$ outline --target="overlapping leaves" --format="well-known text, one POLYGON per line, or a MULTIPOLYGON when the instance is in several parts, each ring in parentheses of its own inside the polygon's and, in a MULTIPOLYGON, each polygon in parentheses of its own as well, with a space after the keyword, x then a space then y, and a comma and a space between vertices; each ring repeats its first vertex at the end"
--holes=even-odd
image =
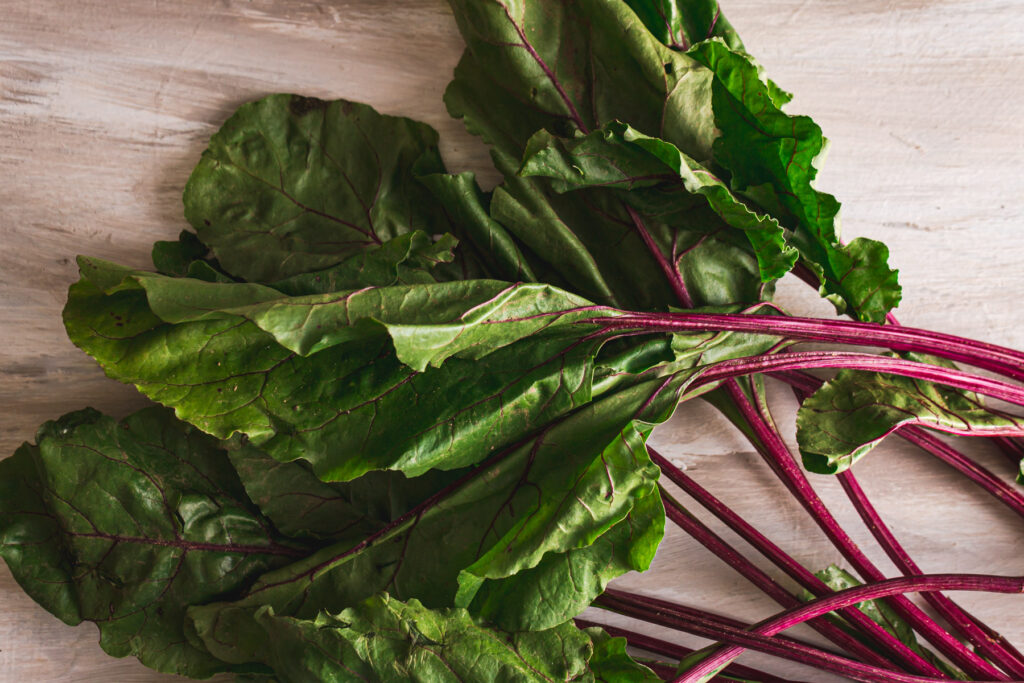
POLYGON ((219 656, 228 661, 265 663, 282 683, 313 681, 338 682, 354 680, 374 680, 382 683, 488 681, 514 683, 565 681, 584 683, 609 679, 607 675, 623 675, 639 682, 659 680, 625 654, 621 639, 611 639, 595 629, 582 631, 567 623, 539 632, 509 632, 492 629, 461 609, 428 610, 415 600, 401 602, 384 594, 333 615, 324 611, 309 620, 277 616, 271 608, 229 610, 221 616, 221 629, 236 634, 231 641, 220 641, 205 630, 206 624, 199 624, 199 634, 219 656))
POLYGON ((0 466, 0 552, 31 595, 66 622, 97 620, 108 653, 135 655, 152 667, 200 677, 228 668, 282 680, 630 680, 657 680, 625 655, 623 642, 569 623, 615 576, 650 565, 665 518, 645 443, 652 426, 667 418, 680 400, 711 389, 693 382, 710 362, 776 349, 779 339, 757 334, 619 336, 601 323, 629 310, 648 311, 683 305, 745 308, 771 298, 772 283, 799 259, 822 279, 823 292, 864 319, 879 319, 899 298, 878 243, 839 244, 834 199, 811 188, 823 140, 812 122, 777 110, 788 97, 760 73, 713 0, 584 0, 572 3, 451 0, 467 48, 445 97, 449 110, 489 144, 505 182, 491 194, 482 192, 471 175, 446 172, 430 127, 355 103, 276 95, 242 106, 214 137, 185 189, 186 216, 197 232, 153 247, 156 275, 84 258, 64 314, 69 336, 115 377, 174 410, 148 409, 118 424, 91 411, 64 417, 0 466))
POLYGON ((373 469, 399 469, 415 475, 434 467, 453 469, 477 462, 494 447, 522 437, 591 399, 592 360, 602 340, 589 337, 591 326, 570 324, 591 312, 580 312, 580 300, 542 285, 513 286, 488 280, 459 282, 291 298, 261 285, 212 283, 132 273, 94 261, 83 263, 83 280, 72 288, 64 316, 71 339, 100 361, 109 375, 134 384, 156 401, 175 408, 178 416, 221 438, 241 432, 280 460, 307 459, 322 479, 350 479, 373 469), (359 300, 370 305, 361 314, 359 300))
MULTIPOLYGON (((250 446, 234 447, 229 457, 213 440, 157 408, 146 409, 119 424, 92 411, 70 415, 41 429, 38 447, 27 446, 2 464, 4 495, 0 509, 0 551, 19 580, 39 602, 70 624, 89 619, 100 624, 104 649, 117 656, 133 654, 153 668, 201 677, 228 667, 183 627, 185 610, 192 605, 196 622, 216 631, 224 609, 274 607, 278 614, 312 619, 320 609, 342 610, 384 591, 434 607, 458 605, 509 632, 559 627, 589 604, 613 576, 648 566, 663 532, 663 513, 654 489, 657 472, 642 447, 647 430, 634 425, 633 417, 660 418, 674 404, 658 380, 565 420, 530 442, 508 448, 471 471, 409 480, 398 473, 378 473, 349 484, 322 484, 298 463, 277 464, 250 446), (232 605, 193 607, 240 592, 249 596, 232 605)), ((231 642, 236 633, 221 633, 216 643, 231 642)))

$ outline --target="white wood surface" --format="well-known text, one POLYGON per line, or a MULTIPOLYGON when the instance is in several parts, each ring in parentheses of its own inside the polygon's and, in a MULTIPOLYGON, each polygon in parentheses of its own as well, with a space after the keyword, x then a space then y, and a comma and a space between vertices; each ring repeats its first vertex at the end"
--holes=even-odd
MULTIPOLYGON (((414 116, 439 128, 449 169, 487 169, 482 147, 446 115, 440 98, 462 46, 443 0, 246 0, 155 2, 140 0, 0 0, 0 378, 0 453, 8 454, 43 421, 88 404, 120 416, 143 403, 134 390, 105 378, 95 364, 67 341, 59 318, 67 285, 76 279, 74 255, 83 253, 145 267, 152 241, 172 238, 185 226, 179 201, 184 181, 212 132, 239 103, 278 90, 367 101, 384 112, 414 116)), ((789 110, 813 115, 834 143, 819 184, 843 200, 845 236, 875 236, 887 242, 904 284, 903 322, 1024 348, 1016 301, 1024 290, 1024 5, 1018 0, 723 0, 726 13, 774 80, 797 94, 789 110)), ((1022 572, 1023 525, 940 465, 912 451, 889 447, 858 466, 859 477, 888 521, 926 571, 1022 572)), ((693 404, 656 433, 653 442, 717 494, 761 525, 770 537, 815 569, 839 559, 745 445, 707 406, 693 404)), ((168 681, 131 660, 112 660, 98 648, 95 626, 66 627, 29 601, 3 568, 0 572, 0 681, 168 681)), ((699 547, 671 530, 650 574, 626 577, 623 584, 752 620, 776 608, 699 547)), ((969 596, 962 601, 1006 635, 1024 645, 1024 598, 969 596)), ((798 313, 829 312, 797 283, 781 288, 780 301, 798 313)), ((892 571, 846 504, 835 509, 871 556, 892 571)), ((841 500, 834 482, 818 476, 813 481, 829 500, 841 500)), ((1005 462, 984 450, 979 456, 1000 474, 1011 475, 1005 462)), ((778 417, 792 438, 792 416, 783 410, 778 417)), ((774 671, 789 671, 775 661, 753 658, 774 671)), ((804 680, 825 681, 820 673, 801 671, 804 680)), ((793 407, 783 391, 778 403, 793 407)))

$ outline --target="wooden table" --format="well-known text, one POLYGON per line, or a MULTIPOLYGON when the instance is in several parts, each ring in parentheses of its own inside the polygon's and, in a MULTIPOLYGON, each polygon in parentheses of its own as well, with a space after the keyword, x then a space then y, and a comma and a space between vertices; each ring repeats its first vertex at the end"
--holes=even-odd
MULTIPOLYGON (((152 241, 173 238, 183 227, 180 190, 210 135, 238 104, 277 90, 364 100, 385 112, 417 117, 439 128, 449 169, 481 169, 484 182, 495 182, 482 147, 445 114, 440 97, 462 46, 443 0, 249 0, 119 1, 3 0, 0 4, 0 338, 0 453, 9 453, 43 421, 88 404, 119 416, 144 403, 132 388, 106 379, 96 365, 67 341, 59 319, 67 285, 76 279, 75 254, 83 253, 146 268, 152 241)), ((1024 287, 1024 9, 1017 0, 775 0, 732 0, 723 8, 774 80, 797 94, 789 111, 813 114, 834 144, 819 185, 844 201, 845 236, 867 235, 887 241, 904 285, 903 322, 1024 348, 1024 333, 1016 308, 1024 287)), ((1022 524, 935 461, 893 445, 858 465, 859 476, 887 520, 925 570, 1021 573, 1022 524)), ((776 495, 780 489, 744 442, 706 406, 692 405, 658 431, 653 441, 700 481, 759 524, 772 538, 814 569, 840 560, 793 501, 776 495)), ((112 660, 98 648, 95 626, 66 627, 29 601, 4 568, 0 574, 0 681, 165 681, 133 660, 112 660)), ((623 578, 622 584, 749 619, 775 612, 774 606, 692 542, 671 529, 651 573, 623 578)), ((1024 597, 964 595, 963 602, 1018 643, 1024 642, 1024 597)), ((794 312, 828 314, 828 308, 798 284, 785 283, 778 298, 794 312)), ((847 504, 836 502, 836 512, 869 554, 891 570, 847 504)), ((814 481, 826 499, 840 501, 834 480, 815 476, 814 481)), ((978 457, 1009 477, 1010 468, 986 449, 978 457)), ((792 415, 779 412, 785 435, 792 439, 792 415)), ((777 662, 751 657, 774 671, 788 671, 777 662)), ((799 672, 806 680, 827 681, 818 673, 799 672)))

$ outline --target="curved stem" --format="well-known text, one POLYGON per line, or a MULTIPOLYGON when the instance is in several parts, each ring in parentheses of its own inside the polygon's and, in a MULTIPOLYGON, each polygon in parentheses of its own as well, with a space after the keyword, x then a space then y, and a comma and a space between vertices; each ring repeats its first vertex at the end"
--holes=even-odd
POLYGON ((697 371, 691 381, 694 386, 745 375, 799 369, 829 368, 838 369, 853 369, 894 374, 928 381, 962 389, 1024 406, 1024 388, 1004 382, 957 370, 895 358, 859 353, 823 351, 767 355, 724 360, 697 371))
POLYGON ((878 346, 897 351, 916 351, 966 363, 1024 381, 1024 352, 961 337, 915 328, 827 319, 739 314, 668 313, 629 313, 622 317, 597 321, 603 325, 628 328, 635 327, 670 332, 693 331, 737 331, 780 336, 788 339, 865 346, 878 346))
MULTIPOLYGON (((886 577, 868 558, 841 526, 812 487, 778 433, 769 426, 761 414, 748 404, 739 405, 744 418, 756 430, 754 444, 790 492, 794 495, 833 544, 866 581, 883 581, 886 577)), ((1006 680, 1006 676, 938 625, 916 605, 902 596, 895 596, 891 602, 896 612, 955 664, 973 677, 1006 680)))
MULTIPOLYGON (((649 445, 648 451, 652 460, 670 480, 756 549, 765 557, 802 586, 816 596, 831 594, 832 589, 819 578, 755 529, 738 515, 680 470, 649 445)), ((940 676, 941 672, 859 610, 855 608, 844 608, 841 615, 881 646, 887 648, 910 670, 940 676)), ((838 639, 820 631, 838 645, 865 662, 878 666, 885 667, 891 665, 886 659, 833 625, 822 621, 842 634, 838 639)), ((782 606, 792 606, 800 601, 793 598, 788 605, 777 599, 782 606)), ((719 550, 705 545, 720 557, 724 557, 719 550)))
MULTIPOLYGON (((579 628, 587 628, 594 627, 601 628, 611 636, 624 638, 629 646, 676 660, 681 660, 695 652, 693 649, 616 626, 608 625, 577 618, 574 621, 579 628)), ((743 679, 755 680, 759 683, 802 683, 804 682, 780 678, 771 674, 739 664, 729 664, 722 672, 743 679)), ((671 677, 675 676, 674 669, 671 677)))
MULTIPOLYGON (((1019 678, 1024 677, 1024 662, 1019 653, 1002 638, 979 625, 974 618, 965 612, 949 598, 938 592, 923 593, 923 598, 956 629, 960 631, 979 651, 1009 673, 1019 678)), ((921 570, 897 540, 862 490, 852 471, 848 470, 837 475, 841 485, 860 516, 879 544, 893 562, 905 576, 922 575, 921 570)))
MULTIPOLYGON (((839 608, 870 600, 912 592, 958 590, 1010 593, 1024 593, 1024 578, 965 574, 936 574, 931 575, 890 579, 844 590, 829 596, 818 598, 794 609, 788 610, 758 624, 750 632, 755 634, 770 636, 812 618, 826 614, 839 608)), ((744 647, 730 645, 720 649, 676 679, 675 683, 698 683, 742 652, 744 647)))
MULTIPOLYGON (((802 602, 780 585, 692 515, 662 488, 661 493, 668 518, 693 538, 784 608, 796 607, 802 602)), ((860 618, 853 617, 878 644, 894 653, 897 661, 904 663, 911 670, 930 675, 941 676, 942 672, 933 665, 883 629, 858 610, 850 609, 850 613, 856 613, 860 618)), ((817 631, 848 652, 876 665, 889 666, 888 661, 835 625, 825 620, 813 620, 810 625, 817 631)), ((826 586, 825 591, 830 592, 826 586)))
POLYGON ((824 651, 812 646, 778 637, 768 637, 750 632, 748 624, 743 628, 721 624, 718 616, 688 606, 683 613, 667 610, 647 598, 626 594, 611 594, 607 593, 598 598, 595 605, 645 622, 652 623, 713 640, 730 643, 777 657, 840 675, 850 679, 867 683, 946 683, 946 679, 939 679, 910 674, 890 669, 876 667, 824 651))

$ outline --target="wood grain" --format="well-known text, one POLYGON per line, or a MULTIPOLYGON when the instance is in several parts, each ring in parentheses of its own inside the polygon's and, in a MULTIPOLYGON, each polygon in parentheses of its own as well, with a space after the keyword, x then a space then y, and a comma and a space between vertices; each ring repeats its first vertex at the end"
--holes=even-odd
MULTIPOLYGON (((462 47, 453 21, 442 0, 375 1, 241 0, 198 1, 1 0, 0 13, 0 321, 0 453, 9 453, 43 421, 88 404, 120 416, 143 403, 134 390, 112 381, 66 340, 59 317, 67 286, 76 278, 74 255, 83 253, 145 267, 153 240, 173 238, 184 226, 180 197, 184 181, 212 132, 239 103, 276 91, 363 100, 388 113, 411 115, 439 128, 450 169, 475 168, 492 180, 483 148, 446 115, 440 97, 462 47)), ((904 323, 973 336, 1021 348, 1024 334, 1015 306, 1024 289, 1024 117, 1024 8, 1015 0, 776 0, 732 0, 724 9, 775 81, 798 94, 789 110, 814 115, 834 144, 819 185, 844 201, 845 235, 878 237, 889 244, 906 292, 899 314, 904 323)), ((886 518, 926 571, 1020 572, 1021 525, 940 465, 912 451, 888 447, 859 466, 859 476, 886 518)), ((705 406, 693 405, 656 433, 655 444, 811 567, 839 560, 793 502, 778 495, 779 489, 744 443, 705 406)), ((0 577, 0 681, 156 681, 170 679, 99 651, 94 626, 66 627, 31 603, 4 569, 0 577)), ((650 574, 626 577, 623 583, 748 619, 765 616, 775 608, 694 544, 671 531, 650 574)), ((1024 641, 1020 600, 972 595, 962 601, 1018 642, 1024 641)), ((782 286, 779 299, 796 312, 828 314, 827 308, 798 284, 782 286)), ((848 506, 837 503, 837 512, 871 557, 882 559, 848 506)), ((834 480, 818 477, 814 482, 829 500, 840 500, 834 480)), ((1009 468, 987 451, 980 456, 1007 477, 1009 468)), ((782 673, 787 667, 755 656, 751 660, 782 673)), ((791 413, 778 416, 791 439, 791 413)), ((802 670, 807 680, 830 680, 802 670)))

